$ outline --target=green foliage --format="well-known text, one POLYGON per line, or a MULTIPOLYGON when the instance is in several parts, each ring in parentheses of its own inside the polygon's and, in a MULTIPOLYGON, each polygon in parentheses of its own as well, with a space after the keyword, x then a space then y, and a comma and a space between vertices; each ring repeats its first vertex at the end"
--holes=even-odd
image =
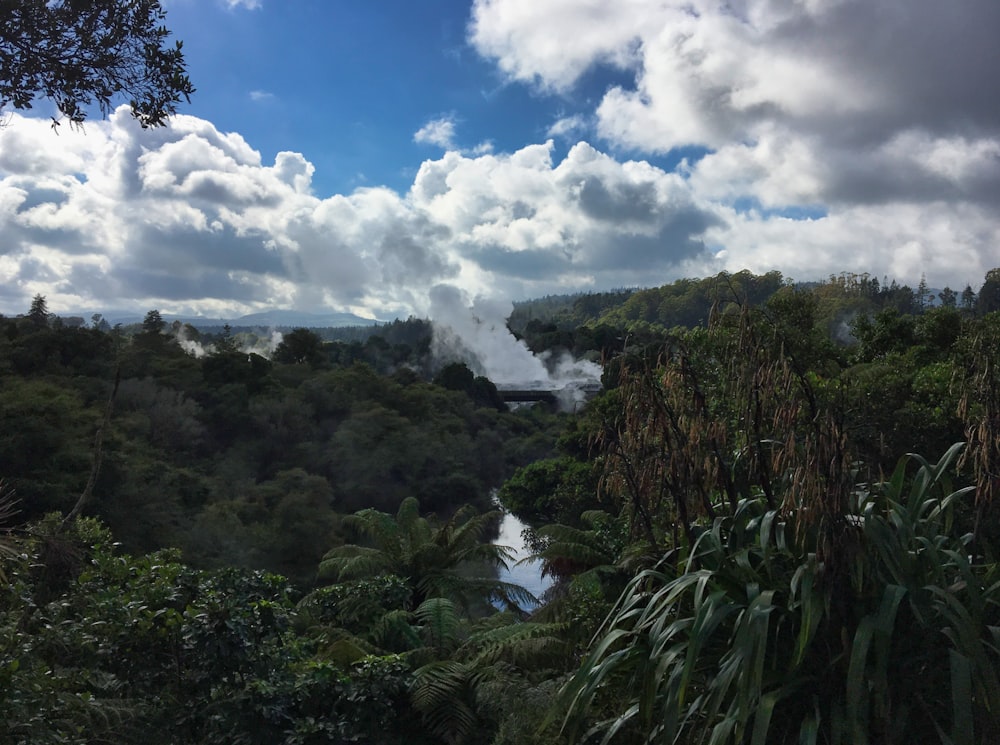
POLYGON ((975 301, 975 307, 977 315, 982 316, 995 311, 1000 310, 1000 269, 995 268, 988 271, 985 277, 984 282, 980 289, 975 301))
POLYGON ((987 743, 1000 734, 1000 692, 995 628, 1000 620, 1000 585, 995 564, 969 556, 970 536, 956 514, 966 490, 952 491, 947 474, 958 451, 955 446, 934 465, 917 458, 920 468, 910 481, 904 459, 890 481, 860 492, 847 522, 854 527, 844 547, 850 582, 841 581, 815 556, 815 533, 802 525, 800 513, 769 510, 762 499, 745 499, 731 515, 717 517, 675 566, 673 559, 637 575, 623 594, 587 660, 564 691, 571 734, 596 723, 607 741, 747 743, 987 743))
POLYGON ((44 328, 48 326, 51 315, 47 308, 47 302, 44 296, 40 294, 36 294, 33 299, 27 316, 35 326, 44 328))
POLYGON ((64 534, 51 534, 52 521, 33 530, 40 537, 25 544, 25 555, 8 563, 10 580, 0 594, 0 738, 4 743, 150 743, 154 745, 228 743, 406 742, 413 725, 405 717, 410 670, 399 657, 367 657, 343 666, 315 656, 311 640, 294 633, 296 612, 286 580, 270 574, 232 570, 201 573, 176 562, 176 553, 164 552, 137 558, 115 553, 107 532, 91 520, 80 519, 64 534))
POLYGON ((429 598, 449 598, 469 608, 490 602, 501 602, 515 609, 537 601, 524 588, 499 580, 493 572, 499 567, 505 567, 511 557, 509 548, 488 542, 486 531, 499 520, 499 512, 478 514, 474 508, 466 506, 458 510, 449 520, 439 523, 420 514, 418 500, 408 497, 401 504, 395 516, 372 509, 361 510, 344 521, 370 544, 348 544, 331 549, 320 564, 320 577, 341 581, 392 575, 402 578, 410 589, 413 606, 419 606, 429 598))
POLYGON ((188 78, 180 43, 168 45, 169 31, 162 23, 166 15, 159 1, 149 0, 128 3, 112 0, 85 3, 66 1, 25 0, 0 6, 0 71, 0 107, 30 108, 38 95, 49 99, 72 124, 81 124, 88 115, 87 109, 96 104, 104 115, 110 112, 113 100, 123 95, 130 103, 133 115, 143 127, 163 125, 182 99, 188 100, 194 89, 188 78))
POLYGON ((634 571, 633 545, 628 542, 626 520, 616 519, 601 511, 588 511, 581 515, 579 521, 585 528, 559 524, 546 524, 537 529, 536 553, 530 559, 542 561, 542 573, 556 579, 557 585, 547 595, 547 602, 534 616, 539 620, 566 623, 564 638, 581 657, 634 571))
POLYGON ((754 275, 746 270, 733 274, 721 273, 717 276, 699 280, 683 279, 662 287, 635 291, 619 307, 608 310, 601 315, 601 322, 621 328, 638 329, 643 324, 650 324, 665 329, 680 326, 688 328, 707 325, 714 307, 723 307, 731 303, 745 303, 755 306, 763 303, 785 284, 781 273, 773 272, 763 275, 754 275))
POLYGON ((0 385, 0 459, 5 477, 18 494, 26 518, 33 518, 53 509, 68 509, 83 488, 90 465, 89 446, 98 417, 96 412, 85 407, 79 394, 72 390, 43 380, 27 380, 7 376, 0 385))
POLYGON ((329 654, 333 645, 345 638, 344 632, 355 641, 359 649, 363 646, 373 651, 378 649, 399 652, 411 649, 419 644, 419 639, 410 625, 409 615, 400 615, 397 611, 412 607, 412 590, 404 579, 394 575, 381 574, 369 579, 355 580, 320 587, 310 592, 298 604, 298 626, 318 640, 325 654, 329 654))
POLYGON ((496 694, 532 684, 532 671, 547 670, 565 656, 566 645, 558 635, 565 629, 561 625, 514 621, 509 615, 499 614, 471 623, 457 615, 456 606, 445 598, 430 598, 415 611, 424 645, 411 653, 415 659, 430 658, 415 671, 411 700, 429 730, 444 742, 454 745, 483 741, 482 732, 496 727, 494 716, 506 714, 506 707, 496 701, 496 694))
POLYGON ((523 521, 531 523, 550 522, 573 522, 582 512, 598 507, 596 496, 597 479, 593 465, 567 456, 537 461, 520 469, 504 483, 498 494, 500 502, 523 521))
POLYGON ((273 358, 275 362, 290 364, 308 364, 314 367, 322 364, 324 360, 322 339, 314 332, 304 328, 298 328, 282 336, 282 340, 274 351, 273 358))
POLYGON ((947 742, 976 745, 994 741, 997 581, 989 553, 999 534, 994 508, 997 317, 926 304, 923 292, 853 274, 794 289, 777 276, 742 274, 681 282, 660 291, 552 302, 550 318, 524 321, 525 342, 616 355, 604 367, 609 389, 571 417, 492 406, 492 384, 458 364, 428 384, 426 326, 407 322, 333 343, 317 331, 299 335, 313 353, 274 362, 236 351, 248 336, 227 334, 212 355, 195 360, 175 341, 180 326, 134 335, 0 318, 0 457, 29 517, 72 504, 91 471, 93 437, 119 364, 122 376, 90 508, 105 519, 133 559, 112 549, 110 536, 86 519, 61 532, 59 518, 7 538, 0 614, 0 741, 23 742, 328 742, 565 742, 603 721, 614 740, 667 741, 671 726, 683 742, 947 742), (498 491, 506 507, 539 521, 534 548, 558 583, 534 613, 499 612, 489 603, 531 600, 494 573, 510 555, 488 541, 497 516, 479 514, 498 491), (966 459, 979 483, 975 506, 945 482, 946 460, 882 479, 902 451, 941 451, 967 427, 971 445, 966 459), (541 711, 587 652, 587 666, 567 688, 572 726, 563 733, 541 711), (574 323, 587 308, 613 316, 626 298, 636 312, 629 329, 574 323), (299 588, 314 588, 317 563, 326 583, 294 604, 289 581, 246 568, 277 569, 299 588), (662 327, 689 312, 712 322, 692 329, 662 327), (832 337, 857 313, 857 345, 832 337), (174 544, 201 570, 180 564, 177 552, 141 553, 174 544))
POLYGON ((487 378, 483 376, 476 376, 463 362, 455 362, 447 365, 439 371, 433 380, 434 384, 450 390, 465 392, 477 407, 485 407, 506 411, 506 406, 495 385, 487 378))
MULTIPOLYGON (((516 467, 551 451, 558 417, 538 411, 512 413, 480 408, 465 392, 449 391, 418 379, 385 377, 363 363, 334 369, 277 363, 231 348, 197 359, 186 353, 171 330, 153 315, 148 329, 128 336, 91 329, 32 323, 28 318, 0 319, 0 458, 4 475, 22 500, 23 519, 34 519, 50 509, 66 510, 82 492, 92 470, 94 437, 118 371, 121 377, 104 440, 102 462, 87 509, 105 519, 128 551, 139 553, 170 545, 183 547, 186 559, 202 567, 242 566, 277 570, 305 588, 313 584, 321 554, 338 540, 339 514, 370 506, 394 512, 405 497, 416 496, 425 507, 448 515, 464 503, 488 509, 491 491, 516 467)), ((496 392, 489 381, 473 379, 474 388, 496 392)), ((371 349, 395 355, 374 341, 371 349)), ((410 323, 398 333, 425 327, 410 323)))
POLYGON ((153 309, 147 312, 141 325, 142 333, 154 335, 161 334, 167 325, 158 309, 153 309))

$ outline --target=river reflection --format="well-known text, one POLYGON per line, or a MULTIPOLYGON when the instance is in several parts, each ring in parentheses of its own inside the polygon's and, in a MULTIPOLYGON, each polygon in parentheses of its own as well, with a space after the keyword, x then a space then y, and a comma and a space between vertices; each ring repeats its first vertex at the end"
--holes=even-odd
POLYGON ((552 578, 541 576, 542 566, 542 561, 516 563, 531 555, 531 551, 525 544, 522 533, 526 526, 520 520, 510 513, 505 513, 500 526, 499 534, 493 544, 509 547, 513 551, 514 557, 510 564, 509 570, 500 569, 500 579, 509 582, 520 585, 539 598, 552 584, 552 578))

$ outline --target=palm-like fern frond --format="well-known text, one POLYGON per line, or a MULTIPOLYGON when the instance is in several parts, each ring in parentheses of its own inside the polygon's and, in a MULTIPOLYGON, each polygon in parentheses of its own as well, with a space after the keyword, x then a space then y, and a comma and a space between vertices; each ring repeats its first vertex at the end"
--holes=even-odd
POLYGON ((321 561, 318 572, 321 578, 337 581, 344 581, 392 573, 393 565, 391 558, 384 551, 374 548, 350 544, 337 547, 328 552, 321 561))
POLYGON ((345 522, 369 542, 364 545, 347 544, 330 550, 320 563, 319 574, 323 578, 341 581, 391 574, 405 579, 411 586, 415 606, 430 597, 448 597, 465 605, 495 601, 518 607, 538 602, 536 598, 523 588, 483 574, 483 568, 507 567, 514 557, 511 548, 493 544, 486 539, 486 531, 500 517, 496 511, 480 515, 471 507, 462 507, 443 525, 436 525, 431 518, 420 516, 418 500, 408 497, 401 504, 395 516, 369 509, 357 512, 345 522))
POLYGON ((524 560, 531 561, 539 559, 544 561, 543 573, 556 575, 575 574, 601 567, 609 567, 615 564, 616 557, 604 538, 595 529, 584 529, 558 524, 552 524, 538 528, 538 534, 546 540, 546 546, 540 551, 524 560))
POLYGON ((564 658, 568 650, 568 644, 562 635, 568 624, 562 623, 510 622, 509 617, 495 626, 480 629, 471 634, 458 653, 464 657, 471 656, 476 666, 492 665, 502 661, 526 670, 536 670, 555 665, 564 658))
POLYGON ((420 713, 429 729, 449 745, 457 745, 467 741, 475 730, 478 722, 471 693, 472 669, 465 663, 453 660, 440 660, 425 665, 417 670, 411 693, 411 699, 414 706, 420 713))
POLYGON ((437 597, 426 600, 417 608, 414 614, 421 627, 422 635, 426 645, 431 648, 440 656, 447 655, 458 646, 460 630, 462 626, 462 617, 458 614, 455 604, 446 598, 437 597))

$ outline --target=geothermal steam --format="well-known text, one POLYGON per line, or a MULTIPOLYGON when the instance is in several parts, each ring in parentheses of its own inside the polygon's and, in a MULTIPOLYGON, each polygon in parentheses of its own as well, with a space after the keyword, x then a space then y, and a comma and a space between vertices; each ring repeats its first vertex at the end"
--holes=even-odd
POLYGON ((432 348, 436 359, 444 362, 463 361, 477 374, 486 376, 501 388, 534 389, 551 390, 573 401, 581 400, 583 389, 600 385, 601 367, 593 362, 576 360, 567 353, 558 356, 533 354, 522 341, 517 340, 506 327, 506 319, 512 311, 512 303, 480 298, 470 305, 462 292, 452 286, 438 285, 431 290, 431 315, 434 331, 432 348))

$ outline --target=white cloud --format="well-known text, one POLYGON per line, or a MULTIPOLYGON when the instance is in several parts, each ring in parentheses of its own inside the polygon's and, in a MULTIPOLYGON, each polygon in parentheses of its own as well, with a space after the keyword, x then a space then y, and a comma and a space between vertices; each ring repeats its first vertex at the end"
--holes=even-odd
POLYGON ((969 282, 976 289, 987 270, 1000 264, 1000 226, 990 210, 970 205, 959 207, 944 203, 925 205, 857 206, 814 220, 796 220, 778 217, 764 218, 757 214, 730 214, 725 222, 707 233, 706 240, 727 247, 718 258, 720 268, 736 271, 745 268, 760 272, 778 267, 788 276, 798 279, 815 279, 844 271, 868 271, 881 279, 884 275, 915 285, 922 273, 941 284, 960 288, 969 282))
POLYGON ((634 48, 645 24, 656 17, 655 4, 638 0, 619 0, 613 3, 601 0, 475 0, 470 27, 470 40, 484 55, 494 58, 502 71, 513 79, 536 84, 545 89, 567 91, 581 75, 597 63, 608 63, 625 68, 636 66, 641 61, 634 48))
POLYGON ((933 129, 962 122, 996 127, 997 103, 982 95, 1000 58, 992 39, 1000 21, 1000 7, 992 0, 960 0, 944 5, 926 0, 839 0, 832 2, 761 0, 721 3, 712 0, 625 0, 615 3, 573 0, 476 0, 469 41, 515 79, 567 92, 594 66, 608 64, 635 71, 635 86, 609 89, 597 111, 602 134, 614 142, 647 151, 665 151, 680 145, 702 144, 714 147, 754 137, 760 124, 783 124, 799 132, 881 139, 902 126, 933 129))
POLYGON ((447 282, 473 295, 503 297, 609 283, 634 284, 702 251, 698 236, 715 218, 693 202, 683 179, 640 162, 621 163, 585 144, 576 145, 562 162, 553 163, 551 142, 506 154, 448 152, 441 159, 425 162, 406 196, 384 188, 359 188, 352 193, 321 198, 312 193, 313 166, 298 153, 281 152, 270 165, 237 134, 220 132, 209 123, 191 116, 176 116, 169 129, 144 131, 120 108, 109 120, 92 125, 86 134, 42 135, 43 121, 16 116, 0 138, 0 231, 5 237, 0 265, 9 282, 0 310, 17 313, 35 292, 43 292, 54 309, 127 305, 165 310, 243 310, 272 305, 349 308, 376 316, 429 309, 429 288, 447 282), (47 136, 46 145, 21 158, 4 158, 8 144, 47 136))
POLYGON ((427 144, 438 146, 446 150, 455 150, 454 140, 455 136, 455 122, 453 117, 445 116, 430 121, 420 128, 413 136, 414 143, 427 144))
POLYGON ((489 140, 482 142, 471 148, 461 148, 456 143, 456 122, 454 116, 449 115, 432 120, 419 129, 413 136, 413 141, 419 144, 430 144, 445 150, 458 152, 468 155, 476 156, 492 152, 494 148, 493 143, 489 140))
POLYGON ((242 7, 251 10, 259 9, 261 6, 261 0, 223 0, 229 9, 233 9, 242 7))
POLYGON ((569 138, 580 135, 588 129, 588 121, 586 117, 579 114, 569 116, 562 117, 552 124, 548 129, 547 136, 555 138, 569 138))
POLYGON ((993 0, 823 0, 548 0, 477 0, 468 38, 512 80, 567 97, 593 82, 592 69, 609 64, 632 82, 597 91, 590 108, 552 123, 547 135, 561 142, 595 134, 599 146, 578 140, 560 160, 554 142, 526 144, 512 152, 495 152, 489 141, 465 150, 457 144, 457 114, 436 117, 412 135, 415 142, 440 147, 445 153, 422 164, 405 195, 375 185, 328 197, 313 193, 314 166, 297 152, 281 152, 269 164, 243 137, 191 116, 175 116, 169 128, 142 131, 124 109, 80 132, 53 134, 46 121, 12 115, 0 139, 0 312, 23 312, 37 291, 57 310, 124 305, 220 314, 267 306, 332 307, 382 317, 428 310, 443 297, 506 299, 555 292, 653 284, 724 269, 780 270, 800 280, 850 270, 961 287, 1000 263, 1000 99, 987 95, 1000 64, 1000 5, 993 0), (695 146, 672 173, 643 159, 695 146))
MULTIPOLYGON (((619 3, 571 0, 476 0, 468 40, 512 78, 567 95, 594 96, 584 75, 596 67, 608 64, 630 74, 633 82, 598 91, 593 109, 597 134, 612 150, 664 155, 684 146, 699 148, 693 160, 680 165, 693 201, 719 218, 705 233, 706 244, 721 252, 707 267, 785 269, 801 277, 852 269, 899 274, 901 281, 915 281, 922 271, 942 282, 972 281, 1000 260, 995 238, 1000 220, 1000 101, 982 92, 992 89, 1000 55, 994 32, 1000 27, 1000 5, 992 0, 958 0, 947 5, 926 0, 736 0, 625 0, 619 3)), ((549 136, 577 131, 576 118, 556 122, 549 136)))
POLYGON ((24 312, 36 292, 44 293, 55 311, 123 306, 221 314, 272 306, 331 307, 378 317, 427 312, 442 295, 496 300, 567 291, 656 284, 725 269, 780 270, 801 280, 850 269, 915 282, 922 272, 939 284, 975 284, 1000 258, 1000 137, 986 114, 968 103, 962 126, 905 98, 875 102, 866 91, 886 92, 880 78, 860 76, 861 63, 820 54, 797 67, 803 38, 817 45, 818 33, 795 30, 822 21, 834 29, 854 27, 831 17, 858 5, 745 0, 728 17, 710 4, 694 4, 698 16, 667 3, 625 2, 642 23, 608 3, 556 2, 577 40, 560 56, 563 35, 548 35, 545 49, 522 48, 526 40, 556 22, 545 3, 495 0, 477 4, 477 39, 489 39, 511 75, 565 91, 592 65, 609 62, 635 71, 637 88, 608 90, 591 111, 553 123, 549 136, 563 138, 596 128, 616 151, 663 152, 685 142, 705 147, 671 173, 640 158, 624 161, 586 142, 576 142, 560 160, 552 140, 498 153, 487 143, 467 151, 456 146, 455 116, 439 117, 418 130, 413 140, 442 147, 444 154, 421 165, 407 194, 372 186, 325 198, 313 192, 314 166, 297 152, 280 152, 270 164, 239 133, 225 133, 195 116, 176 116, 168 129, 141 130, 124 108, 81 132, 52 133, 46 121, 13 115, 0 140, 0 312, 24 312), (801 80, 805 69, 835 98, 863 79, 857 97, 829 102, 801 80), (761 45, 776 42, 771 62, 761 45), (674 25, 653 24, 671 13, 674 25))
POLYGON ((248 95, 251 100, 256 103, 268 103, 273 102, 277 99, 274 93, 262 90, 251 90, 248 95))

